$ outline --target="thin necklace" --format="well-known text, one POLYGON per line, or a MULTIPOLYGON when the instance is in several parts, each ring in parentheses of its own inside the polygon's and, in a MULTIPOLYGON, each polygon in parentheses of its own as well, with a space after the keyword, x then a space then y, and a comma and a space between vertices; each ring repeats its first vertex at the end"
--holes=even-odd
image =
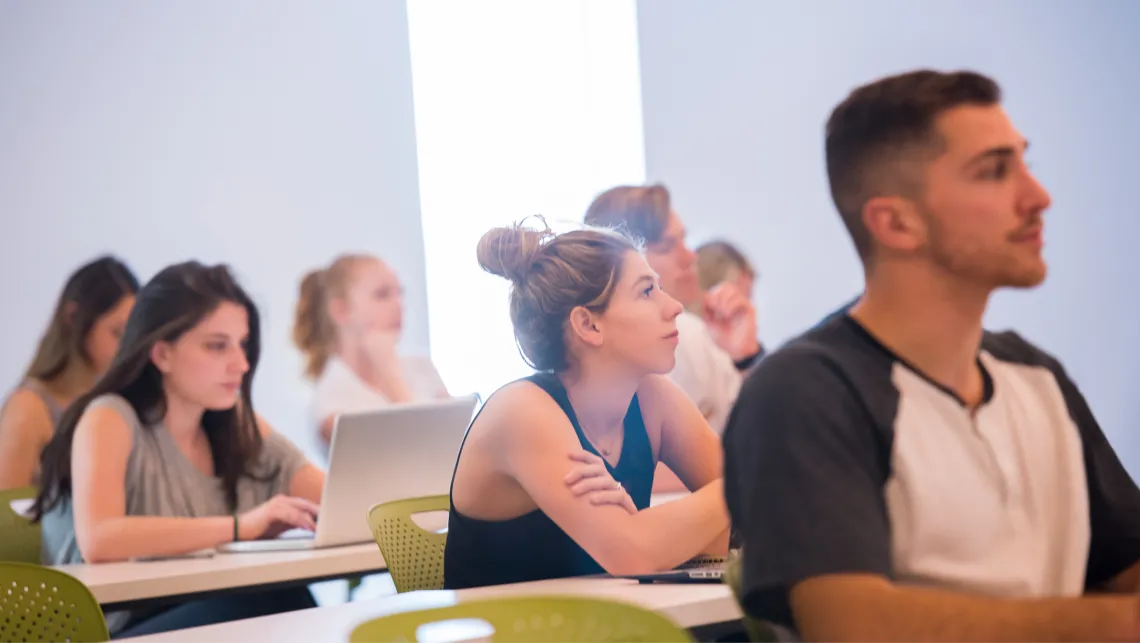
POLYGON ((600 441, 593 438, 586 430, 584 426, 583 426, 582 430, 589 442, 605 457, 609 457, 612 453, 612 451, 614 438, 611 438, 611 443, 609 449, 602 446, 600 441))

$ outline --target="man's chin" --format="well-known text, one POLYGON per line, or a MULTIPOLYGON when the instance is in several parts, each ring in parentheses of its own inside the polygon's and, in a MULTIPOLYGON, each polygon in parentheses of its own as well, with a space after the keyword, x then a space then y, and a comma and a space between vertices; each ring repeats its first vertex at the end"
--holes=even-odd
POLYGON ((1029 268, 1005 275, 1000 285, 1005 287, 1021 289, 1030 289, 1038 287, 1045 281, 1048 271, 1046 266, 1043 262, 1038 266, 1029 268))

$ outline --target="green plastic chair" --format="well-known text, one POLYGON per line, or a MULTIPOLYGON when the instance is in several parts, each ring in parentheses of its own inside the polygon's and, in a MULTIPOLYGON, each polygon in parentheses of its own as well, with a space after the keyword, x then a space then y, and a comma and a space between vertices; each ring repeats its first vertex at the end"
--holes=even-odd
POLYGON ((85 585, 73 577, 52 568, 23 563, 0 562, 0 641, 71 641, 100 642, 110 640, 104 617, 98 602, 85 585))
POLYGON ((387 502, 375 505, 369 509, 367 518, 375 540, 382 554, 398 593, 420 590, 442 589, 444 582, 443 567, 447 533, 433 533, 417 525, 410 517, 415 514, 438 511, 448 511, 450 507, 449 495, 438 495, 387 502))
POLYGON ((349 636, 352 643, 378 641, 463 640, 482 639, 500 642, 548 643, 589 641, 598 643, 649 641, 663 643, 693 642, 689 633, 658 613, 630 604, 593 598, 573 597, 533 596, 502 598, 466 602, 455 606, 394 614, 359 624, 349 636))
POLYGON ((17 500, 35 499, 37 490, 34 486, 0 491, 0 561, 9 561, 36 564, 41 563, 41 534, 39 525, 12 510, 10 503, 17 500))

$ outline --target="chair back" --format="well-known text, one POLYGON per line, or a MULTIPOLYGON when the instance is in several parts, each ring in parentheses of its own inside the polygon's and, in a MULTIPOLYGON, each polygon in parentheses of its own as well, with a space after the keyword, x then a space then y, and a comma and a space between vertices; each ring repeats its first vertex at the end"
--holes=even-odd
POLYGON ((443 565, 447 534, 427 531, 412 520, 413 515, 421 513, 450 510, 449 495, 439 495, 394 501, 378 504, 370 508, 367 518, 375 540, 382 554, 396 589, 400 593, 419 590, 442 589, 444 584, 443 565))
POLYGON ((85 585, 73 577, 55 569, 38 565, 13 562, 0 562, 0 641, 66 641, 100 642, 110 640, 104 616, 98 602, 85 585))
POLYGON ((34 500, 38 490, 33 486, 0 491, 0 561, 9 561, 36 564, 41 563, 41 535, 40 526, 11 508, 12 501, 34 500))
POLYGON ((482 640, 511 643, 631 642, 686 643, 694 640, 689 633, 658 613, 631 604, 595 598, 543 596, 522 596, 472 601, 448 607, 392 614, 363 623, 355 628, 349 637, 352 643, 376 641, 463 641, 482 640))

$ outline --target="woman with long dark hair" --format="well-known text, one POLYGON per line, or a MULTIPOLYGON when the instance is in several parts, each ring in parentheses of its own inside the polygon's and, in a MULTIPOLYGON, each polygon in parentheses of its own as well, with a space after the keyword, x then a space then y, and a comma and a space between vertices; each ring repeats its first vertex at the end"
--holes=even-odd
POLYGON ((66 407, 89 388, 107 368, 114 356, 139 286, 137 279, 123 262, 113 256, 104 256, 83 265, 67 279, 51 318, 22 381, 0 408, 0 490, 31 486, 38 482, 40 452, 48 442, 66 407))
MULTIPOLYGON (((188 262, 165 268, 141 289, 113 363, 96 385, 67 409, 41 460, 42 486, 32 511, 42 524, 45 564, 118 561, 140 557, 184 554, 235 540, 271 538, 290 528, 313 528, 325 474, 254 414, 250 390, 260 351, 260 328, 257 308, 225 267, 188 262)), ((131 635, 253 616, 314 605, 305 589, 184 605, 161 615, 113 613, 107 617, 113 632, 131 625, 131 635)))

